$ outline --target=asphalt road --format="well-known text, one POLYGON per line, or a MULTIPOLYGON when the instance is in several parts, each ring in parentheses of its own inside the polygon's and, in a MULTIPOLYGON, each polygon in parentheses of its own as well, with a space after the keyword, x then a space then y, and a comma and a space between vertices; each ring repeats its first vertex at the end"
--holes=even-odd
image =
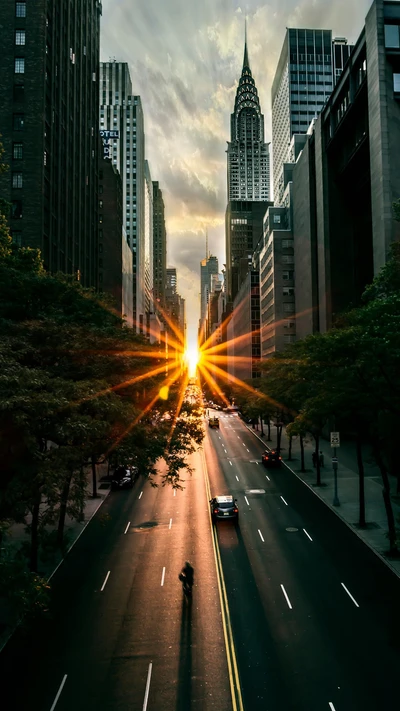
POLYGON ((184 491, 173 492, 170 488, 156 489, 138 482, 132 491, 112 492, 82 535, 53 579, 52 618, 27 631, 17 630, 0 655, 0 708, 4 711, 144 711, 201 709, 231 711, 227 666, 202 461, 198 453, 191 458, 196 473, 187 480, 184 491), (186 559, 192 560, 195 570, 195 587, 191 606, 184 600, 178 575, 186 559))
POLYGON ((0 707, 2 711, 175 711, 242 711, 231 701, 232 657, 227 656, 225 615, 232 629, 244 711, 390 711, 398 708, 398 673, 400 658, 400 581, 289 469, 267 470, 259 463, 263 445, 236 415, 219 414, 221 430, 207 429, 203 452, 193 455, 191 463, 196 472, 186 480, 184 492, 153 488, 139 481, 132 491, 111 493, 54 576, 51 617, 26 630, 19 628, 0 655, 0 707), (223 576, 218 579, 207 500, 210 494, 234 493, 238 500, 241 520, 238 529, 229 522, 218 522, 215 531, 223 576), (186 558, 191 560, 196 571, 192 606, 183 600, 178 574, 186 558), (225 589, 230 613, 220 603, 220 589, 225 589))
POLYGON ((220 414, 220 430, 208 430, 205 451, 213 495, 232 493, 237 497, 240 513, 240 526, 238 530, 227 522, 218 522, 218 536, 238 662, 245 711, 314 711, 326 709, 333 711, 386 711, 399 708, 398 674, 400 659, 400 580, 297 477, 286 468, 267 470, 259 463, 263 446, 238 417, 220 414))

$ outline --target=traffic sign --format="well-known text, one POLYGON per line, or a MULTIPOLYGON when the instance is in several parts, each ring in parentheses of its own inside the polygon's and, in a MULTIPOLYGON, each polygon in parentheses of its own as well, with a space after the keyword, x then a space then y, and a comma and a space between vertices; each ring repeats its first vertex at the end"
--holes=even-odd
POLYGON ((331 447, 340 447, 340 433, 338 432, 331 432, 330 435, 330 441, 331 447))

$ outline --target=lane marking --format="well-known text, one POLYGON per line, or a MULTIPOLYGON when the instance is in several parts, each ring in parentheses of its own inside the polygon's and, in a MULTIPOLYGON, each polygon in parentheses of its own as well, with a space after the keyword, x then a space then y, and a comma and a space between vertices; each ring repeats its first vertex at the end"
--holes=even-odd
POLYGON ((331 710, 332 711, 336 711, 334 706, 332 702, 329 702, 329 707, 331 710))
POLYGON ((263 543, 264 542, 265 542, 261 532, 259 528, 258 531, 258 532, 263 543))
POLYGON ((237 436, 238 439, 240 439, 240 436, 237 436))
POLYGON ((105 578, 105 579, 101 588, 101 592, 103 591, 110 575, 110 571, 109 570, 105 578))
POLYGON ((237 481, 239 481, 239 479, 237 475, 236 476, 237 481))
POLYGON ((249 453, 250 451, 250 450, 246 448, 249 453))
POLYGON ((62 691, 66 681, 67 677, 67 675, 65 674, 62 680, 61 684, 57 693, 54 701, 51 707, 50 711, 54 711, 55 708, 62 691))
POLYGON ((140 499, 141 498, 143 494, 143 490, 142 490, 138 498, 140 499))
POLYGON ((283 592, 287 602, 289 608, 292 609, 292 606, 290 602, 289 598, 283 585, 284 584, 281 584, 281 588, 283 592))
POLYGON ((148 670, 146 685, 145 692, 143 707, 142 711, 146 711, 148 702, 149 692, 151 679, 152 669, 152 662, 150 662, 148 670))
POLYGON ((130 522, 129 521, 124 532, 124 534, 126 534, 130 526, 130 522))
POLYGON ((161 586, 163 586, 164 585, 165 573, 166 568, 164 566, 163 568, 161 580, 161 586))
POLYGON ((219 436, 218 437, 221 441, 221 436, 219 436))
POLYGON ((231 461, 229 460, 228 460, 230 465, 233 466, 231 461))
POLYGON ((170 530, 172 526, 172 518, 170 518, 169 527, 170 530))
POLYGON ((249 507, 249 503, 247 497, 246 496, 244 497, 247 504, 249 507))
POLYGON ((246 446, 244 442, 243 443, 242 442, 243 446, 247 447, 246 446))
POLYGON ((306 530, 306 529, 303 528, 303 530, 306 535, 310 540, 310 541, 314 541, 313 540, 306 530))
POLYGON ((176 496, 176 489, 174 489, 174 494, 172 495, 176 496))
MULTIPOLYGON (((212 522, 210 508, 208 507, 209 520, 212 533, 212 540, 214 556, 217 574, 217 580, 221 611, 223 630, 225 645, 232 704, 232 711, 244 711, 241 691, 241 687, 237 663, 235 646, 231 623, 229 605, 226 590, 221 558, 219 549, 217 532, 212 522)), ((211 492, 206 460, 202 449, 200 456, 201 456, 203 467, 206 494, 208 501, 211 497, 211 492)))
POLYGON ((258 461, 254 462, 258 465, 259 465, 259 462, 258 461))
POLYGON ((269 479, 268 475, 266 475, 267 480, 270 481, 270 477, 269 479))
POLYGON ((288 506, 288 504, 282 496, 280 496, 280 497, 286 506, 288 506))
POLYGON ((351 594, 347 588, 344 584, 345 583, 341 583, 342 586, 351 599, 355 605, 355 606, 359 608, 359 604, 357 603, 355 599, 351 594))

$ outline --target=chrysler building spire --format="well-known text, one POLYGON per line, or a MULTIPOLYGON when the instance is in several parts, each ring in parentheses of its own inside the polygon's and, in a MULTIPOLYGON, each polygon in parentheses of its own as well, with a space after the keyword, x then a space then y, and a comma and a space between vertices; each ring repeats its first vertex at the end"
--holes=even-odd
POLYGON ((269 145, 264 142, 264 117, 261 110, 258 93, 249 63, 247 43, 247 25, 246 23, 243 67, 236 93, 234 111, 231 115, 231 134, 227 149, 228 161, 228 200, 268 201, 270 193, 270 174, 269 145))

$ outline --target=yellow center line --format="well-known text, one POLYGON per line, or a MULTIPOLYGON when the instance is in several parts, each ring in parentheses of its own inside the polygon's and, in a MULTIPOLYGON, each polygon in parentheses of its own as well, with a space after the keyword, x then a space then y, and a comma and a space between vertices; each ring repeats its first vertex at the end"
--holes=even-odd
MULTIPOLYGON (((220 554, 216 530, 213 524, 209 505, 208 504, 209 519, 212 532, 212 538, 214 555, 217 574, 218 589, 220 600, 223 630, 227 659, 229 679, 232 701, 233 711, 244 711, 243 705, 237 661, 230 616, 229 607, 220 554)), ((201 450, 201 456, 203 460, 203 468, 208 502, 211 498, 211 493, 207 467, 205 457, 204 450, 201 450)))

